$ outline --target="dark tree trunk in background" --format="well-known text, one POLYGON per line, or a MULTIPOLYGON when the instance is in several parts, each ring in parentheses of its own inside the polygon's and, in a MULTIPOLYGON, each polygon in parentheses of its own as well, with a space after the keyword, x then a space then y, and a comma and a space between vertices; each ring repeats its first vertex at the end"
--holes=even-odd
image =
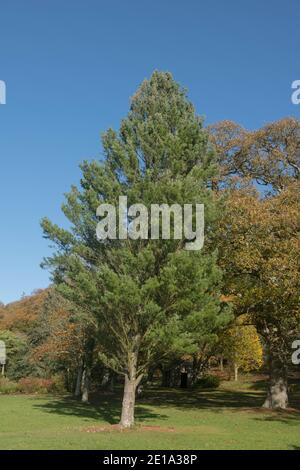
POLYGON ((169 369, 163 369, 162 372, 162 387, 171 387, 171 370, 169 369))
POLYGON ((180 385, 181 388, 187 388, 188 386, 188 373, 186 372, 181 372, 181 376, 180 385))
POLYGON ((114 372, 110 370, 106 370, 103 375, 101 383, 101 387, 105 388, 112 392, 114 391, 115 374, 114 372))
POLYGON ((191 381, 192 385, 196 384, 197 381, 199 377, 200 373, 200 366, 197 360, 194 359, 193 361, 191 373, 191 381))
POLYGON ((82 383, 81 388, 82 397, 81 400, 84 404, 89 402, 89 392, 91 379, 91 375, 93 364, 93 359, 95 344, 95 340, 93 337, 89 337, 86 343, 85 348, 85 355, 83 365, 82 383))
POLYGON ((180 382, 180 369, 177 364, 176 366, 166 369, 162 368, 162 387, 175 387, 179 386, 180 382))
POLYGON ((74 395, 76 398, 79 398, 81 394, 82 379, 83 373, 83 364, 81 364, 78 368, 76 382, 75 388, 74 395))
POLYGON ((115 375, 116 374, 112 373, 109 380, 109 385, 108 385, 110 392, 114 392, 115 386, 115 375))
POLYGON ((88 367, 85 367, 83 371, 82 378, 82 385, 81 389, 82 395, 81 401, 84 403, 88 403, 89 401, 89 390, 90 376, 88 367))
POLYGON ((147 383, 153 384, 151 383, 153 383, 154 375, 155 370, 153 369, 149 369, 147 379, 147 383))

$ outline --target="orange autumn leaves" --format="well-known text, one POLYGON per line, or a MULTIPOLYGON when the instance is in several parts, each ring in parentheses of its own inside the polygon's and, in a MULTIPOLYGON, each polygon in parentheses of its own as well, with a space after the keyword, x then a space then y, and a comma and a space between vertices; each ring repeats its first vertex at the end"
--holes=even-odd
POLYGON ((50 289, 41 289, 33 292, 32 295, 23 297, 19 301, 13 302, 4 306, 0 306, 0 330, 18 330, 24 332, 29 331, 34 321, 36 321, 50 289))
POLYGON ((57 360, 70 363, 76 361, 80 358, 83 351, 84 338, 85 334, 83 327, 80 323, 72 321, 71 315, 69 311, 63 308, 59 308, 52 311, 47 319, 49 334, 44 341, 33 349, 31 353, 31 361, 35 362, 39 362, 44 360, 55 361, 57 360))
POLYGON ((261 199, 254 189, 232 191, 228 202, 227 211, 220 227, 221 262, 228 275, 228 284, 229 292, 236 294, 237 303, 246 310, 255 310, 260 303, 263 307, 273 304, 279 312, 289 314, 297 314, 299 310, 300 260, 300 188, 298 182, 294 182, 281 192, 269 198, 261 199))
POLYGON ((299 181, 300 175, 300 121, 292 117, 288 117, 266 125, 258 130, 250 131, 231 121, 223 121, 208 127, 209 137, 217 152, 220 169, 219 179, 214 182, 216 187, 225 182, 228 185, 234 183, 237 177, 243 178, 244 182, 248 178, 279 192, 285 190, 295 180, 299 181))

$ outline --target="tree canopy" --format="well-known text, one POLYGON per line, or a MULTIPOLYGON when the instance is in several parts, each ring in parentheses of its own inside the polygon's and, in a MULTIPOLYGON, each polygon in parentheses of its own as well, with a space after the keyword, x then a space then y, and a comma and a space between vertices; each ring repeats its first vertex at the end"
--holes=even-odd
POLYGON ((62 294, 81 308, 90 312, 97 318, 101 332, 101 355, 103 362, 117 372, 125 376, 125 390, 121 423, 125 426, 132 426, 135 388, 152 362, 175 348, 191 351, 196 348, 195 329, 201 336, 201 327, 205 323, 216 329, 216 324, 225 325, 229 314, 221 307, 220 298, 221 272, 217 264, 217 253, 208 247, 200 251, 184 251, 184 240, 107 240, 100 242, 96 239, 97 209, 100 201, 117 205, 119 196, 127 195, 129 205, 141 202, 149 208, 151 204, 195 204, 200 202, 205 205, 205 232, 208 237, 220 215, 221 205, 211 189, 211 180, 217 170, 215 158, 201 120, 196 114, 184 91, 173 79, 169 73, 154 72, 151 78, 143 82, 132 99, 128 116, 122 121, 119 132, 109 129, 103 136, 104 162, 83 162, 80 189, 74 187, 66 197, 63 211, 71 223, 71 230, 61 229, 45 218, 42 223, 45 236, 57 245, 57 252, 43 264, 52 270, 53 278, 62 294))

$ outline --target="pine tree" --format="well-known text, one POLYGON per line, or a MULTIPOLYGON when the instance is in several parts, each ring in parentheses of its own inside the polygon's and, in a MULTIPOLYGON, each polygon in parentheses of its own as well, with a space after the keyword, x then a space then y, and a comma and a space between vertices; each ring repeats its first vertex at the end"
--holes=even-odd
POLYGON ((134 423, 134 408, 136 388, 149 367, 174 350, 192 352, 198 347, 192 341, 198 326, 206 318, 212 329, 222 316, 226 319, 228 314, 219 306, 221 273, 217 266, 217 255, 206 243, 201 251, 189 251, 184 249, 185 241, 176 239, 166 240, 107 240, 99 242, 96 237, 97 216, 96 211, 100 203, 118 204, 119 196, 128 196, 128 206, 142 202, 148 209, 151 204, 190 204, 203 203, 205 207, 205 220, 206 238, 210 236, 220 213, 220 208, 210 187, 210 183, 216 171, 215 158, 210 148, 207 136, 202 127, 202 121, 196 114, 184 91, 173 79, 170 73, 154 72, 150 79, 143 82, 133 97, 127 118, 122 121, 118 133, 110 128, 103 136, 104 161, 85 162, 81 165, 82 175, 80 190, 74 186, 67 196, 62 210, 71 223, 71 230, 65 230, 45 219, 41 222, 45 236, 57 245, 57 251, 42 264, 52 271, 54 280, 62 294, 81 308, 91 312, 99 322, 101 358, 105 365, 125 377, 125 382, 121 422, 122 427, 131 427, 134 423))

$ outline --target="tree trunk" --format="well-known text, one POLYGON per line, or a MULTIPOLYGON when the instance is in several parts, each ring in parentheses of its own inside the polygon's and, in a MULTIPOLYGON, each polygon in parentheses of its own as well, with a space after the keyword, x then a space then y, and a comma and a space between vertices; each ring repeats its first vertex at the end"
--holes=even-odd
POLYGON ((191 377, 190 384, 193 385, 197 383, 197 381, 209 367, 209 360, 210 358, 208 356, 204 358, 202 354, 199 358, 199 355, 195 356, 194 354, 193 359, 191 374, 191 377))
POLYGON ((78 369, 77 374, 76 384, 75 388, 74 395, 76 398, 80 397, 81 393, 82 380, 83 370, 83 365, 81 364, 78 369))
POLYGON ((113 373, 112 372, 109 380, 109 390, 110 392, 114 392, 115 386, 115 374, 113 373))
POLYGON ((222 355, 220 358, 220 371, 223 372, 224 368, 224 364, 223 357, 222 355))
POLYGON ((181 372, 180 381, 180 387, 183 388, 187 388, 188 386, 188 373, 186 372, 181 372))
POLYGON ((103 375, 101 383, 101 387, 106 388, 104 387, 108 387, 110 379, 110 373, 109 371, 105 371, 103 375))
POLYGON ((81 392, 82 390, 82 396, 81 401, 84 403, 88 403, 89 401, 89 372, 87 367, 85 367, 83 371, 82 380, 82 387, 81 392))
POLYGON ((239 369, 236 363, 234 363, 234 380, 237 381, 238 381, 238 369, 239 369))
POLYGON ((171 370, 162 369, 162 387, 171 387, 171 370))
POLYGON ((136 394, 136 390, 142 378, 143 374, 137 376, 137 372, 138 352, 134 351, 129 354, 128 369, 125 379, 123 399, 122 406, 122 411, 120 423, 121 427, 126 428, 131 428, 134 424, 134 413, 136 394))
POLYGON ((287 372, 286 367, 279 358, 274 355, 270 352, 269 359, 269 383, 267 397, 262 407, 273 409, 284 409, 288 407, 288 387, 287 372))
POLYGON ((137 380, 134 378, 129 378, 127 374, 125 377, 124 393, 123 397, 122 410, 120 425, 125 428, 131 428, 134 424, 134 411, 136 394, 137 380))
POLYGON ((91 373, 92 368, 93 364, 93 356, 95 344, 95 341, 93 337, 89 337, 85 345, 85 355, 83 365, 82 385, 81 388, 82 396, 81 400, 84 404, 89 402, 89 393, 91 373))

